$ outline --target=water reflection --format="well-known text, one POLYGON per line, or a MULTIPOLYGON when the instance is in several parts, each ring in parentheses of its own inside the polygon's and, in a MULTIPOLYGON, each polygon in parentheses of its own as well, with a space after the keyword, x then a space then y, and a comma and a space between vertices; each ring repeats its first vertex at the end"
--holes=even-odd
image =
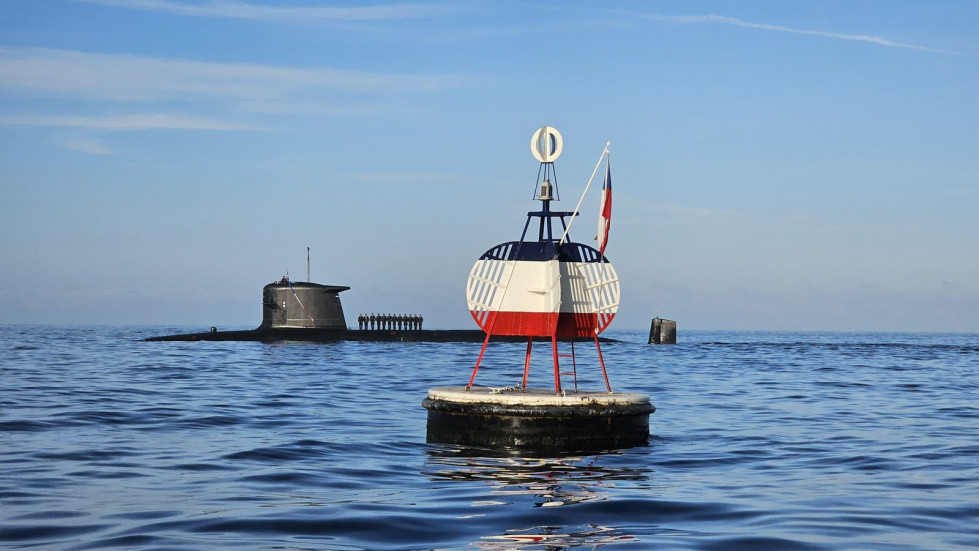
POLYGON ((609 468, 598 464, 602 456, 547 458, 469 456, 456 453, 452 450, 436 450, 429 454, 429 463, 432 468, 428 474, 434 480, 444 479, 492 482, 493 487, 492 496, 533 495, 539 497, 534 506, 545 507, 577 503, 605 498, 606 494, 603 490, 613 485, 612 481, 620 478, 637 479, 643 476, 628 469, 609 468))
POLYGON ((477 548, 493 550, 507 550, 516 549, 525 550, 538 549, 555 551, 578 547, 589 547, 593 548, 610 544, 635 542, 639 541, 636 537, 624 534, 619 529, 593 525, 587 525, 575 531, 568 531, 566 527, 543 526, 521 530, 508 530, 506 534, 495 536, 486 536, 474 544, 477 548))
MULTIPOLYGON (((474 482, 489 486, 489 492, 476 492, 471 507, 511 506, 530 499, 534 508, 556 508, 609 500, 617 482, 629 481, 630 486, 648 481, 652 470, 622 461, 622 452, 605 452, 601 454, 559 457, 525 457, 506 455, 491 451, 448 446, 433 446, 428 448, 427 476, 434 481, 448 480, 474 482)), ((487 549, 544 549, 553 550, 584 546, 593 547, 616 543, 635 542, 636 538, 620 529, 587 522, 570 525, 542 525, 507 529, 501 534, 483 537, 472 545, 487 549)), ((518 518, 510 511, 509 517, 518 518)), ((578 517, 562 515, 569 519, 578 517)))

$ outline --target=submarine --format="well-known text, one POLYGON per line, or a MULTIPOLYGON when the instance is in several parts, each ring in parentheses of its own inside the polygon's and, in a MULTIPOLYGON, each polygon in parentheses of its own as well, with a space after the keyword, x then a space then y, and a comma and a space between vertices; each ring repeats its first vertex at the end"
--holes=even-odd
MULTIPOLYGON (((483 342, 485 335, 483 329, 432 330, 416 328, 420 324, 394 323, 368 325, 364 323, 357 329, 348 328, 339 293, 350 290, 349 286, 320 284, 311 282, 293 282, 287 274, 279 280, 265 285, 262 292, 262 321, 258 328, 247 330, 218 331, 216 327, 211 327, 209 331, 149 337, 143 341, 255 341, 266 342, 289 341, 322 342, 349 341, 410 342, 483 342)), ((520 337, 498 339, 520 342, 520 337)))

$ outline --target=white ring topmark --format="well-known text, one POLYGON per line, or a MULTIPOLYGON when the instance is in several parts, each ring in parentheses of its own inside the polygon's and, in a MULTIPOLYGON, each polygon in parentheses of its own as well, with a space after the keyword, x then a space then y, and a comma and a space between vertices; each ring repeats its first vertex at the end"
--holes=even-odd
POLYGON ((534 134, 531 141, 531 150, 533 155, 539 162, 546 163, 550 163, 557 159, 563 150, 563 140, 561 135, 555 128, 544 126, 537 130, 534 134))

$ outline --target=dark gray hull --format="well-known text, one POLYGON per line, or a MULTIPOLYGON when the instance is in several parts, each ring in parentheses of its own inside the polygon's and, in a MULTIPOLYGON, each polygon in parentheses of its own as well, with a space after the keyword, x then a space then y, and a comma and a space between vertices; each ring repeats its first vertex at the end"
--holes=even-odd
MULTIPOLYGON (((332 328, 260 328, 252 330, 232 331, 220 331, 180 334, 152 337, 143 340, 148 341, 250 341, 269 342, 290 341, 313 342, 361 341, 380 342, 482 342, 486 335, 482 330, 359 330, 332 328)), ((527 342, 527 338, 523 336, 493 336, 491 342, 527 342)), ((543 342, 551 339, 537 337, 535 341, 543 342)), ((609 339, 600 338, 603 343, 609 339)))

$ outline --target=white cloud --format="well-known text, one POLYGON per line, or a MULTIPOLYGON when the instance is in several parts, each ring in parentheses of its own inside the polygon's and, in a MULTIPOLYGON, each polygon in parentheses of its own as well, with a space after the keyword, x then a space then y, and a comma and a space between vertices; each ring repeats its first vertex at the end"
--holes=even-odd
MULTIPOLYGON (((658 213, 664 215, 672 215, 679 218, 700 219, 719 217, 723 217, 742 216, 744 213, 740 211, 727 209, 722 209, 710 207, 681 205, 657 201, 648 201, 634 198, 630 198, 627 204, 622 206, 643 213, 658 213)), ((651 221, 654 218, 644 218, 651 221)))
POLYGON ((93 140, 71 139, 63 142, 64 146, 70 149, 85 153, 99 155, 110 155, 115 153, 102 143, 93 140))
POLYGON ((96 130, 120 131, 137 130, 173 130, 250 131, 262 130, 257 127, 210 119, 168 114, 132 114, 128 115, 104 116, 54 116, 10 115, 0 116, 0 126, 40 126, 63 127, 78 127, 96 130))
MULTIPOLYGON (((317 116, 397 113, 408 114, 423 110, 413 98, 402 94, 433 92, 464 84, 458 77, 374 73, 323 68, 294 68, 238 63, 228 64, 116 54, 100 54, 66 50, 0 46, 0 94, 9 98, 22 97, 55 101, 69 100, 73 106, 85 102, 101 102, 112 107, 112 113, 98 113, 98 108, 87 104, 83 113, 67 113, 68 105, 58 104, 58 112, 0 112, 0 126, 74 127, 100 131, 155 130, 256 131, 268 129, 240 120, 245 112, 257 118, 273 114, 317 116), (120 103, 139 106, 130 108, 120 107, 120 103)), ((90 142, 62 143, 76 150, 102 154, 109 152, 90 142)))
POLYGON ((322 6, 314 7, 299 7, 250 3, 233 0, 214 0, 194 4, 169 0, 78 0, 83 2, 129 9, 152 11, 186 16, 227 18, 284 22, 337 21, 381 21, 444 17, 462 11, 458 6, 451 4, 411 3, 373 5, 359 5, 351 7, 322 6))
MULTIPOLYGON (((652 14, 628 12, 628 15, 665 23, 680 24, 719 24, 736 26, 744 28, 765 30, 777 32, 815 36, 843 40, 865 42, 884 46, 910 49, 935 53, 950 54, 957 54, 957 52, 892 41, 878 37, 863 35, 855 35, 815 30, 798 29, 784 26, 749 22, 737 18, 710 14, 706 15, 674 15, 652 14)), ((616 12, 625 14, 627 12, 616 12)))
POLYGON ((313 102, 299 102, 250 101, 240 103, 239 107, 244 111, 266 115, 321 115, 325 116, 388 115, 392 114, 414 116, 431 112, 428 108, 420 107, 416 105, 393 103, 377 103, 349 102, 339 105, 330 105, 313 102))
POLYGON ((97 100, 120 101, 198 100, 205 99, 265 102, 317 98, 328 92, 432 92, 463 85, 463 80, 457 77, 374 73, 323 68, 289 68, 250 64, 228 64, 115 54, 101 54, 41 48, 0 47, 0 90, 35 96, 39 93, 97 100))
POLYGON ((652 209, 662 212, 688 216, 708 217, 740 215, 741 213, 733 210, 719 209, 707 207, 699 207, 685 206, 666 203, 659 203, 652 206, 652 209))
POLYGON ((345 178, 360 184, 379 185, 412 186, 453 185, 451 184, 469 183, 473 182, 473 177, 455 174, 433 173, 359 173, 346 175, 345 178))

